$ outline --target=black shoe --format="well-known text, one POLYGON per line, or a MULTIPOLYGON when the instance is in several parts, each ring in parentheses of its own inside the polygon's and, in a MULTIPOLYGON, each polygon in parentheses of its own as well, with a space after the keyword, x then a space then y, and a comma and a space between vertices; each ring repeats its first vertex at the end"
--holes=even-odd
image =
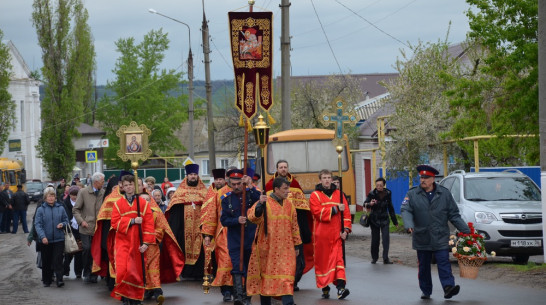
POLYGON ((299 291, 300 289, 297 285, 296 283, 294 286, 293 292, 294 291, 299 291))
POLYGON ((43 283, 43 287, 50 287, 51 283, 43 283))
POLYGON ((376 264, 377 263, 377 259, 375 259, 371 261, 371 264, 376 264))
POLYGON ((327 286, 323 288, 322 289, 322 298, 327 299, 330 297, 329 291, 330 293, 330 288, 331 287, 327 286))
POLYGON ((350 293, 350 291, 348 289, 344 288, 340 288, 339 290, 338 288, 337 296, 338 294, 338 299, 345 299, 350 293))
POLYGON ((223 294, 223 302, 231 302, 232 300, 232 296, 230 291, 224 291, 223 294))
POLYGON ((386 264, 393 264, 393 262, 387 259, 386 261, 385 259, 383 263, 386 264))
POLYGON ((65 274, 63 275, 68 277, 70 272, 68 271, 64 273, 65 274))
POLYGON ((81 279, 83 277, 80 275, 76 275, 77 280, 78 279, 81 279))
POLYGON ((430 295, 427 295, 423 293, 422 292, 421 299, 426 300, 430 299, 430 295))
POLYGON ((444 297, 445 299, 449 299, 453 296, 454 296, 458 294, 460 290, 460 286, 458 285, 454 285, 456 286, 446 286, 444 289, 444 297))
POLYGON ((97 276, 90 276, 90 282, 93 283, 97 283, 98 281, 97 276))
POLYGON ((146 290, 144 295, 144 299, 146 300, 150 300, 153 296, 153 290, 146 290))
POLYGON ((63 287, 64 286, 64 282, 62 280, 57 282, 57 287, 63 287))

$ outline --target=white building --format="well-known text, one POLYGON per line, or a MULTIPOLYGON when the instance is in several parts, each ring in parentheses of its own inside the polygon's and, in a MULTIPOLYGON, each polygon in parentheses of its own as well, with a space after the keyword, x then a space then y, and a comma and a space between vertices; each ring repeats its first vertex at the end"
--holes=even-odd
POLYGON ((42 165, 42 159, 37 157, 38 153, 36 148, 41 132, 42 125, 41 120, 41 111, 39 90, 40 82, 31 77, 31 72, 18 50, 10 40, 3 43, 8 46, 11 59, 12 70, 8 90, 16 106, 15 113, 15 125, 9 136, 8 141, 5 145, 2 155, 4 157, 21 160, 24 164, 26 171, 27 180, 34 179, 44 180, 48 179, 48 175, 42 165))

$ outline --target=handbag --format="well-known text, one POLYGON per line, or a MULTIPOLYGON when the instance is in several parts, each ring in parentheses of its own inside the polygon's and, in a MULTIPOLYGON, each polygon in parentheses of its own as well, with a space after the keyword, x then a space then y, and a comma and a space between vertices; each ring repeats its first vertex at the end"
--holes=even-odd
POLYGON ((67 225, 66 227, 65 225, 65 231, 64 252, 67 253, 73 253, 77 252, 81 250, 72 232, 71 226, 67 225))
POLYGON ((361 225, 365 227, 369 227, 370 223, 370 214, 368 213, 363 213, 360 218, 359 222, 361 225))

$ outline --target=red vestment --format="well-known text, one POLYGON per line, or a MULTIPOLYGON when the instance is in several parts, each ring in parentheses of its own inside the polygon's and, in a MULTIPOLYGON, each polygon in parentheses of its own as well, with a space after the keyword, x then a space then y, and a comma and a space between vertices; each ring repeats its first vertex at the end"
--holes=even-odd
POLYGON ((199 178, 197 186, 193 187, 187 184, 187 178, 185 178, 175 192, 169 202, 165 215, 177 241, 185 255, 185 263, 182 276, 186 278, 202 278, 204 274, 204 261, 203 240, 200 228, 201 207, 205 200, 207 188, 199 178))
POLYGON ((253 295, 274 296, 293 295, 295 272, 296 274, 296 259, 295 246, 300 245, 301 241, 296 211, 295 207, 290 200, 285 199, 282 205, 269 195, 265 206, 266 210, 267 228, 267 236, 263 225, 264 215, 256 217, 255 212, 256 204, 249 209, 247 214, 249 221, 257 224, 256 241, 253 243, 251 257, 249 262, 247 280, 247 295, 253 295))
POLYGON ((154 221, 155 236, 157 243, 149 246, 148 250, 145 253, 147 258, 146 279, 146 289, 151 289, 160 288, 162 283, 169 283, 181 280, 179 277, 183 269, 184 265, 184 255, 177 242, 171 230, 165 217, 160 208, 152 198, 150 204, 152 210, 154 221), (160 242, 162 245, 161 251, 159 246, 160 242))
MULTIPOLYGON (((298 224, 307 226, 307 228, 300 228, 300 232, 303 244, 304 257, 305 261, 305 267, 303 271, 304 274, 313 268, 314 261, 313 259, 314 255, 313 251, 314 251, 312 240, 313 234, 313 219, 310 210, 310 205, 298 181, 288 172, 285 178, 291 183, 289 184, 290 191, 287 199, 290 199, 297 210, 299 211, 298 216, 298 224), (311 240, 305 241, 305 233, 306 231, 311 240)), ((273 180, 280 176, 276 172, 271 180, 269 180, 265 187, 268 195, 273 191, 273 180)))
POLYGON ((202 207, 201 212, 201 233, 212 236, 210 248, 214 250, 217 266, 216 274, 211 285, 216 287, 223 286, 233 286, 233 280, 231 274, 232 266, 227 246, 227 231, 222 225, 220 221, 221 211, 222 213, 221 196, 232 190, 227 184, 219 190, 216 190, 213 185, 212 185, 209 189, 205 203, 202 207))
MULTIPOLYGON (((116 284, 111 294, 112 297, 119 298, 124 297, 135 300, 143 300, 145 290, 142 269, 141 254, 139 250, 140 245, 139 232, 139 225, 135 224, 131 226, 131 220, 137 217, 137 199, 133 199, 133 204, 129 204, 125 197, 122 197, 114 204, 111 221, 112 230, 116 231, 114 242, 114 249, 116 284)), ((154 244, 155 240, 154 221, 150 205, 145 199, 138 197, 140 208, 140 214, 143 220, 141 225, 142 229, 143 243, 150 244, 154 244)), ((145 261, 147 256, 144 256, 145 261)))
MULTIPOLYGON (((109 233, 103 232, 103 223, 107 223, 111 221, 112 209, 116 201, 123 197, 119 191, 119 186, 116 185, 112 188, 112 192, 105 198, 98 213, 96 220, 95 233, 92 240, 91 251, 93 260, 92 269, 92 273, 105 277, 107 276, 109 267, 110 271, 110 277, 115 278, 115 274, 112 267, 103 255, 104 253, 102 247, 104 243, 107 247, 108 253, 113 253, 111 248, 113 245, 114 231, 110 231, 111 225, 108 227, 109 233), (107 241, 103 241, 103 235, 107 235, 107 241)), ((109 255, 108 259, 113 262, 113 257, 109 255)))
POLYGON ((345 209, 342 213, 338 212, 332 216, 332 208, 339 205, 340 201, 340 194, 339 190, 335 190, 331 196, 328 196, 321 191, 315 191, 311 194, 310 201, 310 205, 314 220, 314 263, 317 288, 324 288, 329 284, 340 279, 346 281, 346 277, 342 249, 342 240, 340 236, 341 230, 341 218, 343 214, 343 223, 345 228, 352 229, 351 216, 348 204, 344 196, 343 201, 345 209))

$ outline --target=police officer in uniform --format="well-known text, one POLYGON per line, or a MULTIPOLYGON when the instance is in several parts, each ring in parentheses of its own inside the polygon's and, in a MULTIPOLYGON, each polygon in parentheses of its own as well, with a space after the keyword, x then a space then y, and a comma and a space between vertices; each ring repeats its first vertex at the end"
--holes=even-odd
POLYGON ((243 175, 243 171, 238 169, 228 170, 229 183, 232 191, 225 194, 221 197, 222 213, 220 220, 223 226, 227 229, 228 249, 233 268, 231 272, 235 289, 234 305, 245 305, 250 304, 250 297, 246 297, 246 290, 243 284, 243 277, 246 277, 248 263, 250 258, 251 251, 256 229, 256 225, 247 221, 246 212, 242 216, 243 187, 247 188, 246 191, 245 205, 247 210, 259 201, 263 203, 267 200, 267 196, 261 194, 252 184, 252 178, 246 175, 243 175), (244 225, 244 248, 243 267, 240 267, 241 225, 244 225))
POLYGON ((429 299, 432 292, 431 263, 432 255, 436 259, 439 277, 443 290, 445 299, 449 299, 460 292, 460 286, 455 284, 449 259, 450 248, 448 244, 450 233, 448 221, 452 223, 458 230, 464 233, 470 233, 468 225, 462 220, 457 206, 449 190, 442 186, 435 183, 434 178, 439 172, 429 165, 421 165, 416 167, 420 177, 420 185, 410 189, 406 195, 402 204, 401 212, 406 230, 412 234, 412 246, 417 252, 419 264, 418 278, 420 288, 422 292, 421 299, 429 299))

